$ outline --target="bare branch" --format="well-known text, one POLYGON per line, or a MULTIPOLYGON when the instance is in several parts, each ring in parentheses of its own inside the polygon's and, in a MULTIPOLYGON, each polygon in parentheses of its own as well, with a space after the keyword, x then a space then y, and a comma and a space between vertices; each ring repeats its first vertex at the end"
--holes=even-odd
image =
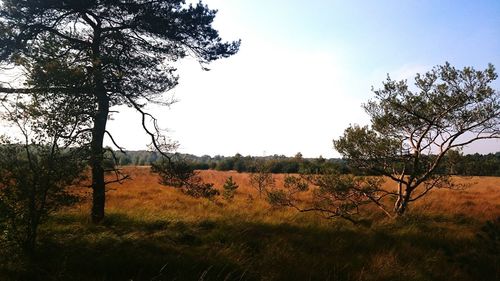
POLYGON ((108 185, 113 183, 117 183, 121 184, 126 180, 128 180, 132 178, 128 175, 123 175, 122 177, 114 180, 109 181, 105 181, 105 185, 108 185))
POLYGON ((106 130, 105 132, 111 140, 112 142, 115 146, 115 147, 119 149, 119 151, 125 154, 126 154, 126 153, 123 148, 116 143, 113 137, 110 132, 106 130))

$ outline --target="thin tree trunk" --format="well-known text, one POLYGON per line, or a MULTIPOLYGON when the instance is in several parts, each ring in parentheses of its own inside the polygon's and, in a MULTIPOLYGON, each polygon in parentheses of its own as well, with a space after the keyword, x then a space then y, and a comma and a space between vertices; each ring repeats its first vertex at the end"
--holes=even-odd
POLYGON ((34 256, 36 248, 37 232, 39 222, 36 218, 32 218, 30 222, 30 224, 28 232, 24 246, 24 252, 30 257, 34 256))
POLYGON ((403 186, 402 182, 399 182, 398 185, 398 192, 397 194, 398 196, 394 206, 394 212, 397 213, 403 200, 403 186))
POLYGON ((398 217, 404 215, 405 211, 407 210, 407 206, 410 200, 411 196, 411 191, 407 186, 406 189, 403 195, 404 196, 399 197, 397 203, 396 201, 397 205, 395 207, 395 211, 398 217))

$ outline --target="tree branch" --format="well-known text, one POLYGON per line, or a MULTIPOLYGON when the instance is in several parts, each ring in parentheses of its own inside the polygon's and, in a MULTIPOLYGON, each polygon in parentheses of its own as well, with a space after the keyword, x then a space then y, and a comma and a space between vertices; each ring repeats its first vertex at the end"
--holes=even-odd
POLYGON ((113 137, 110 132, 106 130, 105 133, 108 135, 112 142, 120 151, 121 152, 125 154, 126 154, 126 153, 123 148, 116 143, 113 137))

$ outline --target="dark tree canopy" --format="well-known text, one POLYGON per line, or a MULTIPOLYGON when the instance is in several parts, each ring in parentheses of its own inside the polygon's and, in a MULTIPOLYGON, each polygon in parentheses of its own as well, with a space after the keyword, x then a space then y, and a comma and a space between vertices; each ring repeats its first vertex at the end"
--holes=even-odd
POLYGON ((3 0, 0 11, 0 62, 21 67, 28 78, 24 88, 0 86, 0 93, 27 93, 44 97, 39 100, 49 102, 53 97, 62 95, 74 101, 75 114, 93 121, 89 129, 80 131, 91 135, 91 151, 90 164, 92 168, 93 203, 92 217, 94 221, 100 221, 104 216, 105 188, 103 162, 103 141, 105 134, 111 135, 105 130, 111 106, 124 105, 135 108, 142 114, 143 127, 157 149, 163 149, 160 143, 162 139, 153 116, 144 111, 144 106, 149 103, 170 104, 163 94, 177 85, 178 78, 171 63, 187 56, 195 57, 204 69, 212 61, 233 55, 238 51, 240 42, 223 42, 212 25, 216 12, 200 2, 195 5, 188 5, 182 0, 62 0, 3 0), (153 122, 152 128, 148 123, 153 122))
POLYGON ((76 86, 80 92, 85 86, 89 92, 94 90, 96 81, 92 79, 95 73, 99 70, 104 87, 112 105, 119 104, 127 104, 133 107, 133 102, 141 98, 145 101, 161 101, 162 94, 176 85, 177 81, 175 70, 169 63, 190 55, 195 57, 204 65, 214 60, 232 55, 238 51, 239 42, 226 43, 221 41, 217 31, 210 27, 217 11, 208 9, 202 2, 194 6, 184 4, 184 1, 169 0, 163 1, 117 1, 113 0, 91 1, 64 1, 36 0, 32 1, 4 0, 3 7, 0 11, 1 36, 0 59, 4 62, 16 63, 30 68, 30 75, 38 87, 55 88, 76 86))

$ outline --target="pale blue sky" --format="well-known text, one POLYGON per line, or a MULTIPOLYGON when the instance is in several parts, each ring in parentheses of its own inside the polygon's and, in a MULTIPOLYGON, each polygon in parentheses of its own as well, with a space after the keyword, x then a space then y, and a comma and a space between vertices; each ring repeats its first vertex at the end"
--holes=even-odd
POLYGON ((394 0, 372 1, 322 1, 318 0, 300 1, 281 0, 265 1, 236 1, 212 0, 207 2, 219 10, 219 17, 229 17, 233 23, 225 21, 218 27, 224 35, 226 29, 231 30, 230 35, 243 38, 251 35, 288 48, 295 48, 315 52, 337 51, 359 75, 369 75, 376 69, 383 68, 388 70, 410 64, 433 65, 448 61, 455 65, 470 65, 485 66, 489 61, 499 66, 500 58, 500 1, 426 1, 394 0), (243 33, 237 33, 234 27, 226 26, 235 24, 243 33))
MULTIPOLYGON (((429 1, 405 0, 354 1, 226 0, 205 0, 210 8, 219 10, 215 25, 225 40, 242 39, 241 51, 236 56, 214 63, 210 72, 202 72, 194 61, 184 61, 179 65, 180 85, 173 92, 179 101, 169 109, 150 108, 158 117, 162 126, 170 130, 169 134, 181 144, 180 151, 188 153, 233 155, 238 152, 246 155, 279 154, 292 155, 300 151, 306 156, 315 157, 319 155, 334 157, 339 156, 332 148, 332 139, 337 138, 350 123, 368 124, 368 119, 359 106, 371 97, 371 85, 378 87, 387 74, 399 79, 410 78, 417 72, 423 72, 446 61, 458 67, 473 66, 481 70, 491 63, 500 68, 500 1, 429 1)), ((127 149, 142 149, 148 138, 141 136, 138 117, 125 109, 111 123, 111 128, 127 149)), ((500 142, 470 147, 467 152, 481 152, 500 151, 500 142)), ((498 80, 494 87, 500 89, 498 80)))

